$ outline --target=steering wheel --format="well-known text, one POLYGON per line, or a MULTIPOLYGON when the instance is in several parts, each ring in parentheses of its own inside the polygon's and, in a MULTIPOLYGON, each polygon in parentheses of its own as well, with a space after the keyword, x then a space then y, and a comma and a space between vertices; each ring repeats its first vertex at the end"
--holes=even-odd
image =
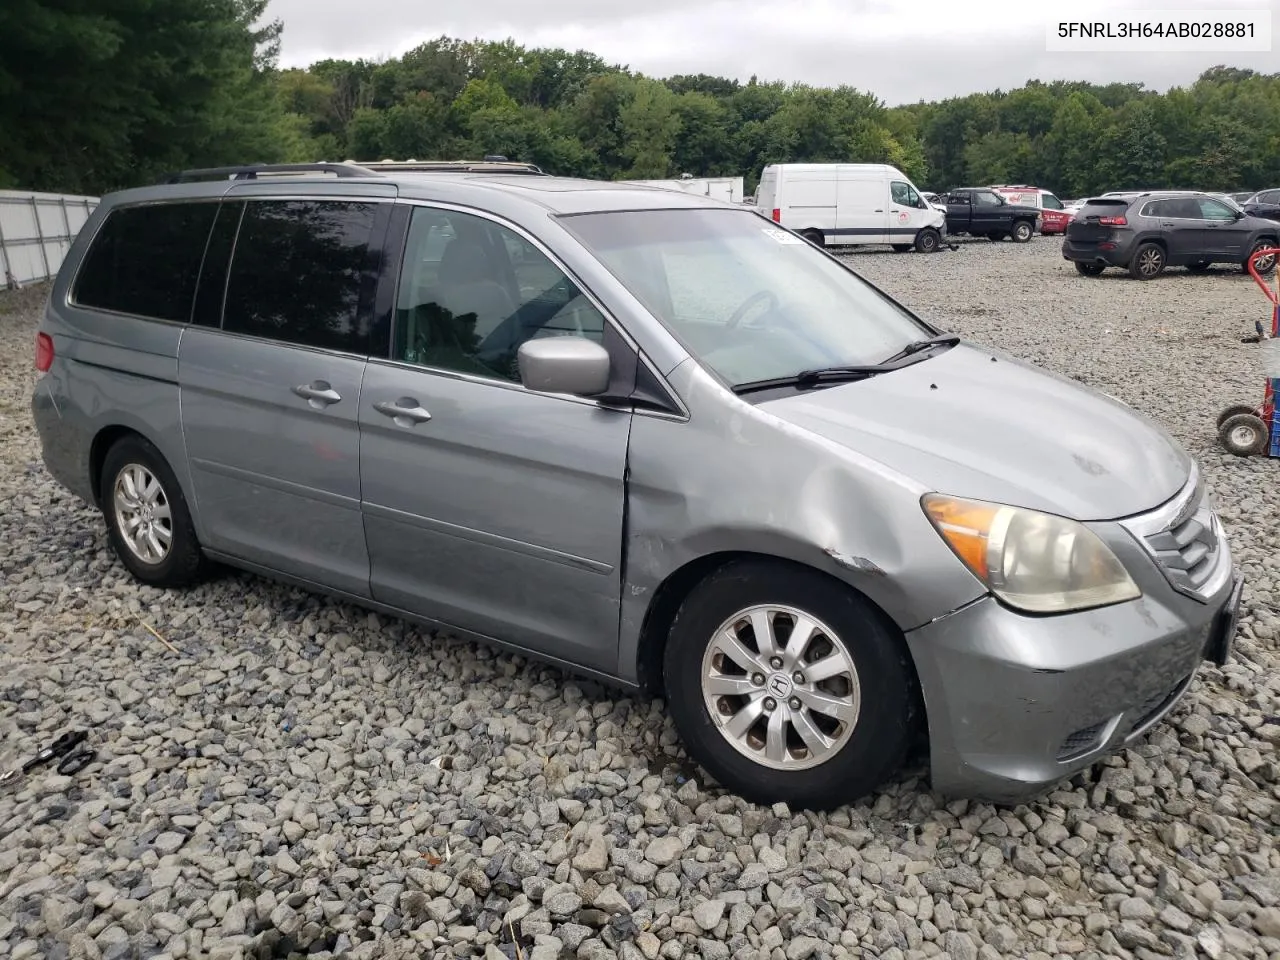
POLYGON ((735 310, 726 323, 726 328, 733 329, 739 326, 751 306, 760 301, 768 301, 770 313, 781 305, 776 295, 770 290, 764 288, 745 299, 735 310))

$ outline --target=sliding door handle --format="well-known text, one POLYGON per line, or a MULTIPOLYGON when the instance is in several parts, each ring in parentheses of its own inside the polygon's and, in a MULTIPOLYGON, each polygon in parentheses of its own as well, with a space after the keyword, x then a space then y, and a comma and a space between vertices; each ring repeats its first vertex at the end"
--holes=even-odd
POLYGON ((382 415, 392 418, 398 425, 408 427, 427 421, 431 419, 430 413, 421 406, 415 398, 403 397, 396 401, 380 401, 372 403, 373 408, 382 415))

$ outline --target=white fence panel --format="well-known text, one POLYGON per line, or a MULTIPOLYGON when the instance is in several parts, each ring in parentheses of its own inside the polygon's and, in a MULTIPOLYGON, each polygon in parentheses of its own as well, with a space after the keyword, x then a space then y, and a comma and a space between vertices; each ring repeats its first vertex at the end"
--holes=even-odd
POLYGON ((51 279, 55 276, 74 238, 99 202, 97 197, 43 193, 26 191, 0 191, 0 286, 12 288, 51 279))

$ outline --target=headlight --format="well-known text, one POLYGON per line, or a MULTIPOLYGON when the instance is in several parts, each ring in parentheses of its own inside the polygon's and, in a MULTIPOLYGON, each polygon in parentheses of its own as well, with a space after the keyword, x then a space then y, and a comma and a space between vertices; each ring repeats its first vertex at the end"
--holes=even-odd
POLYGON ((1032 613, 1059 613, 1113 604, 1137 598, 1142 593, 1117 558, 1096 534, 1076 521, 1031 510, 999 504, 966 500, 930 493, 922 498, 924 509, 936 529, 969 570, 999 598, 1013 607, 1032 613))

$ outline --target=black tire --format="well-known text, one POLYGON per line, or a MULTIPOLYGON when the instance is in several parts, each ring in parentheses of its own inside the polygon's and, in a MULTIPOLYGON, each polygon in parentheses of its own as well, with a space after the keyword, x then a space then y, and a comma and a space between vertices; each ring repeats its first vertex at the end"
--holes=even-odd
POLYGON ((1145 281, 1155 279, 1164 271, 1167 261, 1166 255, 1163 247, 1155 243, 1147 242, 1140 245, 1134 253, 1129 265, 1130 275, 1135 279, 1145 281))
POLYGON ((1202 273, 1207 271, 1211 267, 1211 262, 1206 260, 1207 261, 1199 261, 1187 265, 1187 270, 1194 273, 1202 273))
POLYGON ((1225 408, 1218 416, 1216 420, 1216 427, 1220 429, 1225 422, 1232 417, 1241 414, 1248 414, 1256 416, 1257 412, 1257 407, 1243 404, 1237 404, 1225 408))
POLYGON ((1219 428, 1219 439, 1226 450, 1234 455, 1243 457, 1263 453, 1269 445, 1269 431, 1264 421, 1252 413, 1239 413, 1224 419, 1219 428))
MULTIPOLYGON (((172 588, 190 585, 205 576, 210 566, 200 547, 182 489, 167 462, 154 445, 141 436, 131 435, 116 442, 105 455, 100 484, 100 501, 113 550, 135 579, 150 586, 172 588), (159 483, 159 492, 150 513, 158 529, 165 529, 164 521, 153 512, 162 505, 168 509, 168 549, 158 560, 150 561, 127 543, 123 527, 125 520, 115 494, 117 481, 127 486, 122 476, 127 470, 131 477, 148 475, 159 483)), ((162 542, 163 536, 157 531, 157 542, 162 542)))
POLYGON ((914 245, 916 250, 921 253, 932 253, 937 251, 941 245, 941 238, 937 230, 931 227, 927 227, 918 232, 914 245))
MULTIPOLYGON (((1278 245, 1275 241, 1267 240, 1259 240, 1251 248, 1249 257, 1247 257, 1242 265, 1242 269, 1247 273, 1249 261, 1258 250, 1274 248, 1278 245)), ((1262 275, 1268 275, 1276 269, 1276 258, 1274 254, 1262 259, 1257 268, 1258 273, 1262 275)))
MULTIPOLYGON (((796 809, 828 809, 867 796, 900 768, 912 740, 919 703, 913 674, 903 645, 893 626, 871 604, 847 587, 822 575, 780 562, 747 560, 732 562, 713 573, 691 591, 675 617, 665 651, 663 668, 667 703, 688 754, 725 787, 751 802, 767 804, 781 801, 796 809), (719 653, 711 654, 712 642, 728 619, 756 605, 767 605, 797 609, 842 639, 830 640, 820 626, 805 653, 813 652, 807 663, 846 651, 854 670, 817 682, 830 687, 799 686, 791 663, 777 669, 766 662, 753 675, 719 653), (704 657, 709 670, 718 666, 752 687, 753 702, 768 708, 766 686, 777 682, 781 691, 772 709, 787 717, 794 705, 828 737, 847 738, 823 761, 806 759, 795 727, 787 727, 786 762, 808 768, 786 770, 769 766, 742 752, 754 748, 749 736, 737 738, 743 746, 736 746, 713 718, 703 692, 704 657), (849 696, 854 687, 850 677, 857 679, 856 717, 841 726, 805 706, 797 697, 819 692, 829 697, 849 696)), ((725 694, 717 701, 729 710, 733 700, 745 706, 748 697, 725 694)), ((757 719, 745 732, 759 742, 766 724, 757 719)), ((739 641, 748 655, 755 635, 747 625, 739 641)), ((779 617, 779 632, 788 629, 779 617)))
POLYGON ((816 229, 809 229, 801 231, 800 235, 811 243, 821 248, 825 248, 825 237, 823 233, 816 229))
POLYGON ((902 244, 891 244, 892 248, 895 253, 905 253, 910 251, 914 248, 912 244, 902 244))
POLYGON ((1031 240, 1034 235, 1034 226, 1031 222, 1025 221, 1018 221, 1013 226, 1011 236, 1014 242, 1021 243, 1025 243, 1031 240))
POLYGON ((1075 269, 1082 275, 1090 277, 1096 277, 1101 275, 1105 269, 1105 265, 1094 262, 1087 262, 1075 261, 1075 269))

